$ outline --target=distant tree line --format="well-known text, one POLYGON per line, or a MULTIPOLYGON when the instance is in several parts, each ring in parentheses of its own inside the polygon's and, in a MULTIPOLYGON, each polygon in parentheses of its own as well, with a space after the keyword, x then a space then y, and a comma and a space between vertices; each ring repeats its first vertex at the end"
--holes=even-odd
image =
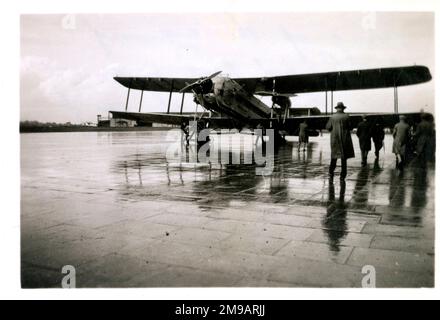
POLYGON ((28 128, 39 127, 64 127, 69 126, 67 127, 76 126, 82 126, 84 125, 77 124, 73 124, 70 122, 63 123, 49 122, 29 121, 25 120, 27 121, 20 121, 20 128, 28 128))
POLYGON ((28 121, 20 121, 20 132, 37 132, 64 131, 68 131, 87 127, 87 124, 73 124, 70 122, 61 123, 51 122, 28 121))
POLYGON ((79 124, 73 124, 70 122, 61 123, 51 122, 27 121, 20 121, 19 129, 20 133, 47 132, 79 132, 102 131, 132 131, 155 130, 165 129, 163 128, 153 128, 150 126, 120 127, 99 127, 94 123, 90 122, 79 124))

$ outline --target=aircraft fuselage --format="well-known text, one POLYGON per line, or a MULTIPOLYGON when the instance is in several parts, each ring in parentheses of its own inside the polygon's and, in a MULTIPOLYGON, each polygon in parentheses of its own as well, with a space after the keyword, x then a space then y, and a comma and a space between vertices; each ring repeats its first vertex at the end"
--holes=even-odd
POLYGON ((211 80, 213 81, 194 91, 194 100, 206 109, 217 113, 223 116, 229 117, 238 121, 243 125, 247 125, 251 124, 251 118, 254 122, 257 119, 268 119, 271 115, 271 108, 265 104, 259 99, 245 90, 242 86, 232 79, 225 77, 216 77, 211 80))

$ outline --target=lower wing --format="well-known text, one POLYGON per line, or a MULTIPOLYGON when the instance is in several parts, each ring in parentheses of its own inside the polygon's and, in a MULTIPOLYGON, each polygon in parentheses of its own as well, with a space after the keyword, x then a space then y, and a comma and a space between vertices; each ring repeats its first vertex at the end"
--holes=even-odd
MULTIPOLYGON (((270 122, 272 122, 276 128, 284 131, 291 135, 297 135, 299 130, 299 124, 306 120, 309 130, 324 130, 331 115, 318 115, 316 116, 300 116, 286 119, 284 123, 280 119, 280 125, 276 127, 277 119, 249 119, 249 128, 256 128, 260 125, 265 128, 270 128, 270 122)), ((110 111, 114 118, 118 118, 130 120, 134 120, 140 122, 159 123, 179 126, 184 122, 189 123, 189 121, 200 120, 200 114, 196 117, 192 114, 143 113, 131 112, 110 111)), ((402 113, 396 114, 392 113, 358 114, 349 114, 350 118, 350 123, 351 129, 356 128, 358 124, 362 121, 362 116, 366 116, 370 123, 380 123, 383 127, 392 128, 399 120, 399 115, 405 115, 408 123, 412 125, 420 122, 422 113, 402 113)), ((242 129, 234 119, 228 118, 215 117, 207 118, 202 119, 209 123, 209 127, 213 129, 242 129)))
POLYGON ((114 118, 139 121, 149 123, 157 123, 173 125, 181 125, 184 121, 188 122, 193 120, 195 116, 189 115, 178 114, 156 113, 144 113, 128 112, 114 111, 110 111, 110 112, 114 118))
MULTIPOLYGON (((422 113, 401 113, 397 114, 393 113, 359 114, 348 114, 350 118, 350 125, 351 129, 356 128, 358 124, 362 121, 364 114, 370 123, 377 123, 381 124, 384 128, 393 128, 395 124, 399 122, 399 116, 404 115, 408 124, 412 125, 416 124, 420 122, 422 113)), ((302 116, 291 118, 286 119, 285 126, 286 130, 290 133, 298 134, 294 131, 298 131, 299 126, 302 122, 306 121, 309 129, 316 130, 324 130, 329 119, 330 119, 331 115, 319 115, 317 116, 302 116)))
MULTIPOLYGON (((201 114, 194 116, 194 114, 153 113, 124 112, 116 111, 110 111, 113 117, 122 119, 133 120, 140 122, 151 123, 156 123, 172 125, 180 126, 184 122, 188 124, 191 121, 197 120, 198 121, 202 120, 209 123, 209 127, 215 129, 222 129, 220 128, 231 129, 236 128, 236 124, 234 120, 229 118, 211 117, 210 118, 204 117, 200 118, 201 114)), ((205 112, 204 116, 208 115, 205 112)))

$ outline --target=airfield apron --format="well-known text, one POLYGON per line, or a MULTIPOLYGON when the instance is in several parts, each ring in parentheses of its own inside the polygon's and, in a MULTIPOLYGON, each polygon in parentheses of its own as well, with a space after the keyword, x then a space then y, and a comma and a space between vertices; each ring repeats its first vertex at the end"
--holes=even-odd
POLYGON ((347 159, 355 157, 354 150, 352 141, 351 137, 349 117, 346 113, 338 112, 332 116, 327 123, 326 128, 331 133, 330 137, 331 153, 331 159, 347 159))

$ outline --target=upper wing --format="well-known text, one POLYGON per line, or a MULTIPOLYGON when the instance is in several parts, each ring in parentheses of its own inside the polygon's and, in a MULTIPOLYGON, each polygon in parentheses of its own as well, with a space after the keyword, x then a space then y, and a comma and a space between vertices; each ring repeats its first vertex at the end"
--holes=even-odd
POLYGON ((274 91, 280 94, 309 93, 309 92, 332 91, 383 88, 398 86, 402 86, 426 82, 432 79, 429 69, 424 66, 408 66, 406 67, 400 67, 333 72, 282 76, 261 78, 238 78, 234 80, 241 84, 248 92, 253 93, 261 91, 274 91))
MULTIPOLYGON (((114 77, 114 79, 122 85, 128 88, 147 91, 172 92, 178 92, 185 87, 188 83, 192 83, 198 80, 198 78, 174 78, 152 77, 114 77)), ((191 92, 191 89, 190 89, 185 92, 191 92)))
MULTIPOLYGON (((423 66, 409 66, 405 67, 401 67, 373 69, 307 74, 292 75, 272 77, 248 78, 236 78, 234 80, 241 84, 249 93, 262 92, 270 92, 274 91, 280 94, 288 94, 329 91, 367 89, 382 88, 408 85, 426 82, 432 79, 429 69, 423 66)), ((114 77, 115 80, 125 87, 133 89, 149 91, 170 92, 178 92, 190 83, 196 82, 200 78, 176 78, 154 77, 114 77)), ((190 88, 185 92, 191 92, 190 88)))

